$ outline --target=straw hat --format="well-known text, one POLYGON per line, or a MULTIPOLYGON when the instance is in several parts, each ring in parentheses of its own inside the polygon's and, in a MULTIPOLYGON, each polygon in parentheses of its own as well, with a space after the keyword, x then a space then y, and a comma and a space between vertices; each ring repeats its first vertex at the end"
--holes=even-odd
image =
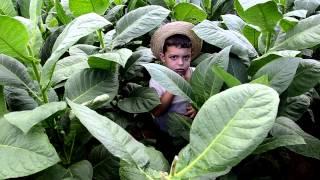
POLYGON ((180 21, 176 21, 164 25, 159 28, 153 35, 150 42, 151 49, 154 55, 157 59, 160 59, 160 54, 163 50, 163 46, 166 39, 171 36, 176 34, 180 34, 185 35, 191 40, 192 44, 192 60, 199 55, 200 52, 202 47, 202 40, 191 30, 194 26, 194 25, 188 22, 180 21))

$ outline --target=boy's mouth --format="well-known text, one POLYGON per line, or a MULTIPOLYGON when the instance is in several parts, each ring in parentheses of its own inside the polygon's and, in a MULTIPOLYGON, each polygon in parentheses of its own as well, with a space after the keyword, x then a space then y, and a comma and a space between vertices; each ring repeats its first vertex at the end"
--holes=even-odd
POLYGON ((184 75, 185 74, 185 70, 183 69, 175 69, 175 72, 179 74, 180 75, 184 75))

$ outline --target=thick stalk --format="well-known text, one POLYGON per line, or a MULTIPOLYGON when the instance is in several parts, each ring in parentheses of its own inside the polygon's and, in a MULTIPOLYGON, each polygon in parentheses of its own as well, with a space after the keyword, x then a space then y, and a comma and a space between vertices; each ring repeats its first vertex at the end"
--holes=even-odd
POLYGON ((1 117, 6 113, 7 113, 6 103, 5 99, 4 90, 4 86, 0 85, 0 117, 1 117))
MULTIPOLYGON (((34 73, 36 77, 37 82, 40 83, 40 75, 39 70, 35 62, 36 61, 32 61, 32 66, 34 73)), ((46 89, 42 89, 41 92, 42 97, 43 99, 43 103, 48 103, 49 101, 48 102, 48 97, 46 89)))
POLYGON ((46 89, 42 89, 44 90, 41 90, 42 96, 43 97, 43 101, 44 103, 48 103, 49 102, 47 93, 46 89))
POLYGON ((97 33, 101 48, 104 49, 105 47, 104 41, 103 38, 103 34, 101 29, 97 30, 97 33))
POLYGON ((36 77, 36 79, 39 83, 40 81, 40 74, 38 69, 37 66, 33 60, 32 63, 32 67, 35 75, 36 77))
POLYGON ((170 171, 169 178, 173 177, 175 174, 176 165, 178 161, 178 156, 175 156, 171 166, 170 171))
POLYGON ((267 32, 266 40, 266 44, 265 53, 267 53, 270 48, 271 40, 271 32, 267 32))

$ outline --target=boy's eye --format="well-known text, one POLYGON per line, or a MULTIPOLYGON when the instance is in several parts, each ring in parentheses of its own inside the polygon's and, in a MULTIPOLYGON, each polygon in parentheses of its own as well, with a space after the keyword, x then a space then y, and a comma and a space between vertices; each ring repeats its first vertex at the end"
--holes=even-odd
POLYGON ((173 60, 177 59, 177 56, 171 56, 170 59, 174 59, 173 60))
POLYGON ((187 61, 190 59, 190 56, 183 56, 183 58, 186 62, 187 61))

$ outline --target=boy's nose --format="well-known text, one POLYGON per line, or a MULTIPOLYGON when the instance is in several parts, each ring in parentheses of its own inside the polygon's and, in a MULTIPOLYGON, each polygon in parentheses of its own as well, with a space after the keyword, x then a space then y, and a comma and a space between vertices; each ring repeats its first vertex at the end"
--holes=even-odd
POLYGON ((179 58, 178 60, 178 64, 180 65, 184 65, 182 64, 184 63, 182 58, 179 58))

